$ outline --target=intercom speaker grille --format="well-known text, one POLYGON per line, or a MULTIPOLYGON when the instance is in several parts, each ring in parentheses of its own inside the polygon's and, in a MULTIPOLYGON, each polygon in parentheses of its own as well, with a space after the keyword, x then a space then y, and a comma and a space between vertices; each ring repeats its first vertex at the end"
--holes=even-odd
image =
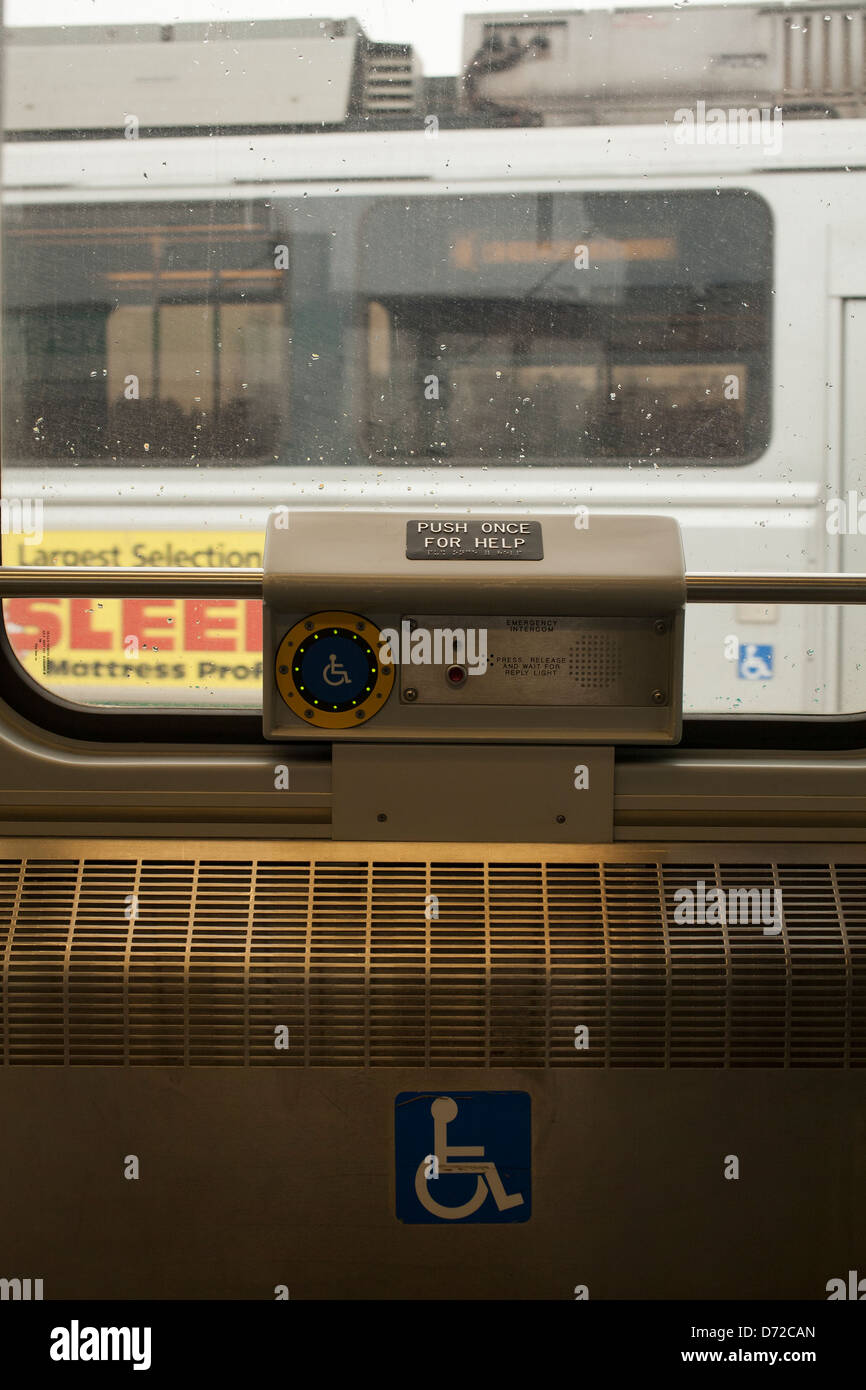
POLYGON ((600 631, 583 634, 575 641, 569 656, 569 673, 580 690, 599 692, 613 692, 620 687, 622 679, 622 651, 620 638, 615 634, 600 631))
POLYGON ((703 1068, 866 1067, 866 866, 848 863, 673 864, 653 859, 599 863, 536 859, 438 860, 419 847, 413 859, 245 856, 194 859, 120 858, 7 859, 0 862, 0 1056, 7 1065, 441 1066, 703 1068), (678 889, 695 891, 697 883, 782 897, 781 932, 768 934, 764 926, 678 920, 678 889))

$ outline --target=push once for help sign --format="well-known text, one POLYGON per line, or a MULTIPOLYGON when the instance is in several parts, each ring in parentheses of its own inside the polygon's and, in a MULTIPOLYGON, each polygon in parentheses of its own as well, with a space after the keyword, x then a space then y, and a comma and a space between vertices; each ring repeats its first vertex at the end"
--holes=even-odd
MULTIPOLYGON (((7 599, 3 604, 8 640, 26 671, 46 688, 63 697, 99 704, 163 704, 258 707, 261 699, 262 625, 260 601, 199 598, 178 599, 146 598, 102 599, 48 597, 7 599)), ((255 531, 215 532, 46 532, 38 543, 16 535, 3 536, 3 562, 10 565, 112 567, 261 568, 263 539, 255 531)))

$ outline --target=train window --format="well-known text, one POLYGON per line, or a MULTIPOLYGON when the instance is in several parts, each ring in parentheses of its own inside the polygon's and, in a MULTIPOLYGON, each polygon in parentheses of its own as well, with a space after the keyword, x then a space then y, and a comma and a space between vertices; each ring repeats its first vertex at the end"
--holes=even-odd
MULTIPOLYGON (((373 39, 351 19, 129 25, 14 30, 7 48, 3 209, 2 555, 4 565, 258 569, 266 519, 275 506, 402 507, 420 497, 439 511, 656 511, 680 522, 688 572, 803 572, 864 570, 862 378, 866 341, 860 229, 862 112, 853 71, 833 58, 805 84, 829 84, 822 112, 777 75, 809 32, 785 11, 674 6, 669 15, 589 11, 461 16, 441 77, 423 66, 434 26, 418 12, 403 38, 373 39), (766 70, 714 60, 742 38, 750 54, 775 53, 766 70), (742 87, 767 81, 744 113, 742 87)), ((95 711, 258 710, 262 675, 260 604, 245 599, 57 597, 4 599, 6 653, 48 694, 95 711)), ((685 713, 696 715, 838 715, 866 710, 862 662, 866 610, 732 604, 699 606, 686 617, 685 713)), ((837 56, 850 36, 839 15, 828 23, 837 56)))
POLYGON ((413 199, 390 202, 372 209, 364 224, 362 288, 369 297, 366 437, 371 454, 381 459, 442 459, 491 463, 721 463, 751 459, 765 448, 769 437, 770 315, 772 288, 772 232, 769 211, 760 198, 737 189, 696 193, 553 195, 413 199))
POLYGON ((197 464, 273 456, 285 431, 287 360, 285 277, 276 266, 267 210, 228 202, 200 204, 50 206, 8 209, 4 239, 6 377, 5 450, 14 459, 63 461, 69 467, 86 460, 126 467, 157 460, 197 464))

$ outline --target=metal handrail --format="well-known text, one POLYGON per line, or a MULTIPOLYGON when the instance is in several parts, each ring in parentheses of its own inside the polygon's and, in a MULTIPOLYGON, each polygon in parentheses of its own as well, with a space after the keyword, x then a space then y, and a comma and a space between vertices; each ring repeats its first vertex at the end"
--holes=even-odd
POLYGON ((128 567, 60 567, 0 566, 0 596, 55 597, 150 597, 168 600, 190 597, 261 599, 263 588, 263 569, 214 568, 203 570, 174 567, 151 569, 128 567))
MULTIPOLYGON (((0 597, 144 597, 170 599, 192 597, 261 599, 263 590, 263 570, 216 568, 205 570, 171 567, 152 569, 101 567, 8 567, 0 567, 0 597)), ((730 602, 866 604, 866 574, 767 574, 693 574, 686 577, 686 602, 726 603, 730 602)))
POLYGON ((852 603, 866 603, 866 574, 793 574, 769 573, 748 575, 728 574, 694 574, 686 576, 687 602, 709 602, 713 603, 738 602, 839 604, 852 603))

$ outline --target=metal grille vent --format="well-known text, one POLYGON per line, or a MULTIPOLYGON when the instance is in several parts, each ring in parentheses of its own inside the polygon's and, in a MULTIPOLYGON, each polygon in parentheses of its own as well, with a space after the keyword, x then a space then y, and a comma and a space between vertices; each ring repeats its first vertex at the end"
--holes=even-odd
POLYGON ((417 77, 413 51, 410 46, 383 44, 370 44, 365 52, 363 102, 365 114, 410 114, 415 110, 417 99, 417 77))
POLYGON ((813 98, 819 102, 823 98, 863 98, 866 75, 866 17, 861 13, 847 13, 843 10, 825 11, 797 11, 784 17, 783 61, 785 97, 797 99, 813 98))
POLYGON ((439 862, 418 860, 290 860, 8 859, 0 861, 0 1041, 5 1064, 110 1065, 705 1067, 858 1067, 866 1065, 866 865, 603 863, 480 860, 439 862), (699 882, 726 895, 750 889, 772 924, 775 892, 781 893, 781 931, 756 923, 683 921, 683 887, 696 896, 699 882), (275 1048, 275 1028, 288 1028, 288 1048, 275 1048))

